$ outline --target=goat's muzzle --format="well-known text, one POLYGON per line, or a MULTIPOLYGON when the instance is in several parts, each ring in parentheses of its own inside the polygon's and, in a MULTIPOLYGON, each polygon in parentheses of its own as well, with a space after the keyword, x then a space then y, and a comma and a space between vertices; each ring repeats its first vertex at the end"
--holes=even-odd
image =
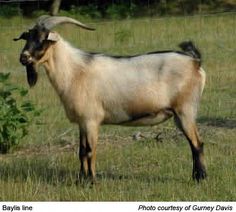
POLYGON ((28 52, 22 52, 20 56, 20 63, 25 66, 31 64, 32 62, 32 58, 28 52))

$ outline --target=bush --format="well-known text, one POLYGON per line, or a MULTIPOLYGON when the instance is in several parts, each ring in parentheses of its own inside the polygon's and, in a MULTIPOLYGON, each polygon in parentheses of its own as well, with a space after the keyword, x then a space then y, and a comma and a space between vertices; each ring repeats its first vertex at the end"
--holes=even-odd
POLYGON ((70 10, 70 14, 74 15, 78 15, 79 14, 86 17, 87 18, 91 18, 98 19, 102 18, 102 15, 100 11, 99 10, 97 5, 89 4, 88 5, 77 7, 76 7, 72 5, 70 10))
POLYGON ((130 5, 128 4, 113 4, 108 7, 106 11, 108 18, 116 19, 120 19, 134 17, 136 13, 138 10, 137 6, 135 4, 131 3, 130 5))
POLYGON ((1 5, 0 8, 0 16, 6 17, 10 17, 18 15, 21 16, 22 14, 22 10, 20 9, 18 5, 1 5))
POLYGON ((40 111, 35 108, 33 104, 29 101, 25 100, 25 98, 28 92, 27 90, 14 85, 9 82, 10 73, 0 73, 0 153, 4 154, 8 152, 10 148, 19 144, 20 140, 28 134, 28 130, 29 126, 33 121, 35 117, 40 115, 40 111), (20 102, 16 100, 17 97, 20 97, 24 100, 20 102))

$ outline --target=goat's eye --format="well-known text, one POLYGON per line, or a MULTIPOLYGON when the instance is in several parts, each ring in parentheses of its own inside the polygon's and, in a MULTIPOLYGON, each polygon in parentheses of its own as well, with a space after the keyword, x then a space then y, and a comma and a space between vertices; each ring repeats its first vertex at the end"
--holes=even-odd
POLYGON ((35 50, 40 51, 43 49, 43 44, 42 44, 38 42, 35 46, 35 50))

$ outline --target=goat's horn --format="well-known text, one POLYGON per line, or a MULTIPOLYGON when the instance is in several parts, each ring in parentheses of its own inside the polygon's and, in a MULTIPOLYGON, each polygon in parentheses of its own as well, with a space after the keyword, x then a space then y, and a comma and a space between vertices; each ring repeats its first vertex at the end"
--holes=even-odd
POLYGON ((51 16, 48 15, 44 15, 40 16, 37 20, 37 24, 40 25, 48 18, 51 16))
POLYGON ((63 24, 67 23, 74 24, 88 30, 96 30, 93 28, 89 27, 82 23, 74 19, 68 17, 60 16, 49 16, 43 15, 37 20, 37 24, 39 25, 43 25, 49 30, 56 26, 56 25, 63 24))

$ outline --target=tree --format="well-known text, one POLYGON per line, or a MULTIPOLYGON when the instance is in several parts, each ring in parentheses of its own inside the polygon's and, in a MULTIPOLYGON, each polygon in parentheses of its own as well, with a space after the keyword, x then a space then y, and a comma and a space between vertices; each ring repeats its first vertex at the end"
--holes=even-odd
POLYGON ((58 14, 60 8, 61 2, 61 0, 52 0, 52 2, 50 10, 50 15, 54 16, 58 14))

